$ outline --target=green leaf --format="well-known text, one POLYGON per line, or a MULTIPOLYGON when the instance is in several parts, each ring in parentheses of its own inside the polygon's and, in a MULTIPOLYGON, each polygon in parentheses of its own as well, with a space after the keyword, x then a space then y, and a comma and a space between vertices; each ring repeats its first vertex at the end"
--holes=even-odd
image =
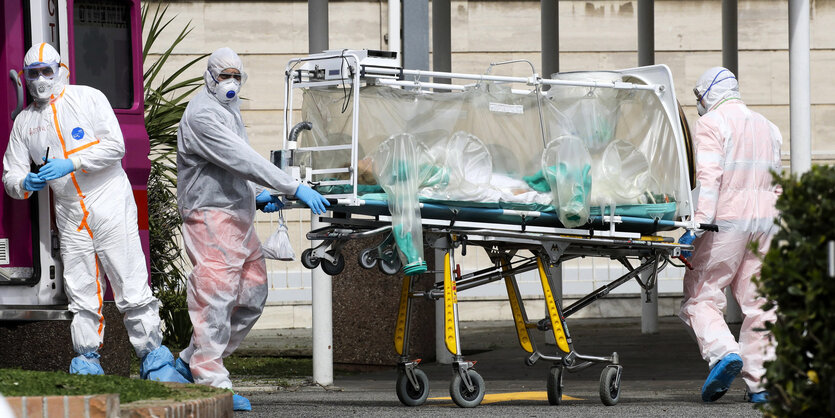
POLYGON ((781 215, 777 223, 778 229, 768 253, 764 258, 760 276, 756 280, 767 303, 765 309, 777 308, 777 321, 766 325, 776 342, 776 360, 766 363, 765 387, 771 395, 764 411, 768 414, 791 417, 816 416, 830 416, 831 387, 835 387, 835 312, 831 307, 835 292, 835 281, 827 276, 827 243, 835 238, 835 224, 831 221, 835 215, 835 167, 815 165, 810 171, 799 176, 773 174, 774 181, 784 190, 776 205, 781 215), (820 382, 825 384, 810 384, 809 371, 814 371, 820 382))
POLYGON ((179 44, 188 36, 192 29, 189 21, 179 31, 177 37, 159 54, 150 54, 163 31, 175 27, 176 17, 165 17, 169 6, 157 4, 152 13, 148 4, 143 4, 141 16, 145 35, 143 53, 145 62, 144 81, 145 119, 146 130, 149 136, 151 169, 148 184, 148 204, 150 241, 151 281, 154 294, 161 301, 160 316, 164 324, 163 329, 164 343, 174 348, 183 348, 189 343, 192 328, 188 313, 186 297, 186 263, 180 248, 180 233, 181 221, 177 206, 176 193, 177 178, 176 173, 177 128, 188 103, 187 99, 202 85, 202 77, 198 76, 181 81, 176 79, 187 73, 202 74, 201 70, 193 67, 207 56, 202 55, 173 70, 172 75, 165 75, 162 71, 170 71, 166 65, 179 44))

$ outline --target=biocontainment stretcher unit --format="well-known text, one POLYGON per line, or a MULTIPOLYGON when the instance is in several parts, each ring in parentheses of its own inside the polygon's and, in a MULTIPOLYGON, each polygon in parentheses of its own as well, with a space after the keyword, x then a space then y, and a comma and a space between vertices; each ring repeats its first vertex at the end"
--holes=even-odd
POLYGON ((351 239, 376 236, 378 244, 361 252, 358 264, 394 275, 404 271, 394 344, 401 361, 395 391, 405 405, 424 404, 429 392, 428 377, 408 355, 409 311, 414 297, 444 300, 444 343, 453 356, 452 399, 461 407, 478 406, 485 393, 484 381, 462 354, 458 324, 457 292, 504 279, 520 346, 527 354, 527 365, 542 359, 553 363, 546 380, 549 403, 561 403, 564 371, 577 371, 598 363, 605 364, 600 380, 600 398, 606 406, 618 403, 622 369, 616 352, 604 357, 579 354, 574 348, 565 318, 634 278, 646 290, 653 290, 657 274, 684 250, 692 250, 656 233, 679 228, 715 230, 714 226, 693 223, 693 157, 686 124, 675 97, 670 71, 664 64, 610 72, 558 73, 548 79, 540 77, 526 60, 490 64, 485 74, 440 73, 399 68, 397 57, 388 51, 338 50, 290 60, 286 68, 283 148, 273 152, 272 161, 331 200, 331 216, 319 218, 330 225, 308 232, 307 238, 322 243, 301 253, 305 268, 321 267, 329 275, 339 274, 346 264, 340 249, 351 239), (562 262, 582 257, 601 257, 620 262, 628 272, 565 308, 552 276, 562 262), (515 276, 528 271, 538 271, 548 316, 537 322, 528 319, 515 276), (494 266, 462 275, 455 267, 455 252, 466 254, 467 245, 484 248, 494 266), (423 253, 443 249, 443 277, 430 289, 414 289, 415 278, 428 272, 423 253), (530 65, 531 76, 513 77, 490 75, 492 68, 505 64, 530 65), (533 330, 553 333, 557 352, 544 352, 534 344, 533 330), (302 92, 301 121, 293 121, 293 95, 297 88, 302 92))

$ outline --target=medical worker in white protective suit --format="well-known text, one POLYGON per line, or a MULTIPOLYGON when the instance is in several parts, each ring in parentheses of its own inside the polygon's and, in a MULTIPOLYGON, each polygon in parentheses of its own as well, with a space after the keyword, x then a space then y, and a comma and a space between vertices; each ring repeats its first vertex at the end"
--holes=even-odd
POLYGON ((709 362, 710 373, 702 389, 702 400, 712 402, 724 395, 737 373, 741 373, 747 387, 746 399, 754 403, 765 402, 767 397, 761 380, 765 372, 763 362, 774 358, 774 347, 769 333, 762 331, 765 322, 775 322, 775 310, 763 311, 762 307, 765 302, 752 278, 760 273, 762 256, 767 252, 773 235, 776 231, 775 218, 778 214, 775 205, 780 189, 772 183, 771 169, 780 173, 782 139, 778 128, 761 115, 749 109, 741 99, 737 79, 729 70, 717 66, 703 74, 694 90, 700 117, 695 125, 694 138, 697 178, 701 186, 695 216, 695 222, 717 224, 720 232, 688 232, 678 241, 695 245, 691 260, 694 269, 684 274, 684 297, 679 316, 694 332, 703 358, 709 362), (722 311, 726 303, 723 289, 729 286, 744 315, 738 343, 734 338, 724 320, 722 311), (758 247, 756 252, 749 251, 749 245, 756 242, 758 247))
MULTIPOLYGON (((265 260, 253 224, 257 202, 266 203, 265 212, 277 210, 282 204, 263 187, 269 187, 283 195, 294 195, 309 206, 315 214, 324 214, 328 201, 318 193, 297 181, 268 161, 250 147, 239 107, 239 91, 246 78, 240 58, 230 48, 221 48, 210 56, 204 77, 206 85, 190 102, 180 123, 178 134, 178 204, 183 220, 183 234, 186 250, 194 267, 187 286, 189 311, 194 330, 190 346, 181 353, 176 366, 184 376, 198 383, 224 388, 232 388, 228 372, 223 365, 223 358, 234 352, 261 314, 267 297, 267 280, 265 260)), ((236 410, 249 410, 249 401, 235 393, 234 404, 236 410)))
POLYGON ((34 45, 25 55, 23 72, 32 102, 16 117, 3 162, 3 182, 7 193, 15 199, 25 199, 48 185, 52 188, 63 265, 65 289, 73 316, 71 327, 74 350, 80 355, 71 361, 70 373, 103 374, 98 350, 102 345, 105 324, 102 314, 102 300, 105 290, 104 274, 110 279, 117 308, 124 314, 124 322, 132 345, 141 361, 141 377, 154 380, 186 382, 175 369, 173 355, 161 342, 159 302, 153 295, 149 286, 145 259, 138 234, 137 211, 130 182, 120 163, 126 150, 118 121, 104 94, 91 87, 67 84, 68 70, 61 64, 58 52, 47 43, 34 45), (41 165, 37 172, 30 172, 30 162, 41 165))

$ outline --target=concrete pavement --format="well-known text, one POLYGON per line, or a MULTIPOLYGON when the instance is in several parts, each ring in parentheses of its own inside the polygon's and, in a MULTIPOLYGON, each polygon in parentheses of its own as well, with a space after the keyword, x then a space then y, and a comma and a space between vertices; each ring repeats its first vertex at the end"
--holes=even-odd
MULTIPOLYGON (((614 320, 569 319, 568 324, 577 351, 583 354, 608 355, 617 350, 624 368, 619 405, 607 407, 601 403, 598 392, 601 365, 577 373, 564 375, 564 395, 571 397, 558 406, 548 406, 545 388, 549 363, 541 361, 530 367, 524 364, 524 352, 519 348, 511 321, 462 323, 461 337, 466 359, 479 361, 475 368, 484 378, 487 394, 480 407, 472 409, 460 409, 449 400, 449 384, 452 375, 451 366, 432 363, 420 365, 430 379, 430 399, 421 407, 411 408, 400 405, 394 391, 396 371, 392 369, 347 374, 337 373, 334 388, 323 388, 301 381, 291 382, 290 387, 278 389, 274 383, 250 380, 237 380, 236 389, 252 400, 253 412, 241 416, 263 417, 276 416, 400 416, 405 414, 417 416, 478 416, 491 415, 514 416, 550 416, 556 413, 565 413, 577 416, 690 416, 697 417, 762 416, 760 412, 743 400, 744 386, 738 378, 727 395, 714 404, 703 404, 698 393, 708 371, 706 363, 700 358, 696 344, 677 317, 661 318, 658 335, 641 335, 639 317, 614 320)), ((299 347, 305 346, 305 336, 310 330, 274 330, 270 333, 255 333, 242 347, 243 354, 257 345, 265 355, 267 345, 299 347)), ((541 348, 544 343, 541 334, 537 344, 541 348)))

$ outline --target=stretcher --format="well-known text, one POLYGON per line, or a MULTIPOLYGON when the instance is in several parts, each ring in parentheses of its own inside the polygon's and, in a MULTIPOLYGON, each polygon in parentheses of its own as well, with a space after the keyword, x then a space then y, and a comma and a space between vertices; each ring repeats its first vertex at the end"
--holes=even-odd
POLYGON ((444 344, 453 357, 450 396, 461 407, 477 407, 485 393, 485 382, 463 355, 458 324, 458 292, 502 280, 505 284, 518 339, 529 366, 541 360, 552 363, 546 383, 549 404, 562 402, 563 374, 602 364, 600 399, 607 406, 619 401, 622 367, 616 352, 602 357, 576 352, 565 318, 633 279, 647 292, 652 292, 659 272, 693 246, 681 245, 657 233, 680 228, 714 230, 716 226, 693 223, 692 158, 685 122, 675 99, 669 70, 662 65, 605 73, 574 73, 543 80, 534 71, 529 78, 404 70, 397 65, 395 57, 379 51, 329 51, 289 61, 286 72, 284 147, 272 153, 274 163, 323 193, 331 203, 329 215, 319 219, 329 225, 308 232, 307 239, 321 243, 302 252, 300 261, 308 269, 320 267, 328 275, 339 275, 346 263, 341 248, 352 239, 375 237, 375 244, 359 253, 358 265, 390 275, 403 274, 394 343, 399 359, 396 393, 403 405, 416 406, 427 401, 429 380, 408 353, 411 303, 416 297, 444 301, 444 344), (626 268, 627 273, 563 308, 554 274, 563 262, 582 257, 614 259, 626 268), (517 275, 530 271, 538 272, 548 316, 539 321, 529 320, 519 291, 517 275), (466 256, 468 246, 482 247, 493 266, 462 275, 455 256, 466 256), (429 271, 422 259, 423 250, 441 250, 443 269, 429 271), (293 89, 303 90, 302 123, 293 123, 293 89), (537 347, 533 332, 551 332, 556 342, 555 350, 537 347), (436 274, 436 283, 431 289, 415 289, 415 279, 422 274, 436 274), (451 80, 463 80, 471 84, 452 84, 451 80))

